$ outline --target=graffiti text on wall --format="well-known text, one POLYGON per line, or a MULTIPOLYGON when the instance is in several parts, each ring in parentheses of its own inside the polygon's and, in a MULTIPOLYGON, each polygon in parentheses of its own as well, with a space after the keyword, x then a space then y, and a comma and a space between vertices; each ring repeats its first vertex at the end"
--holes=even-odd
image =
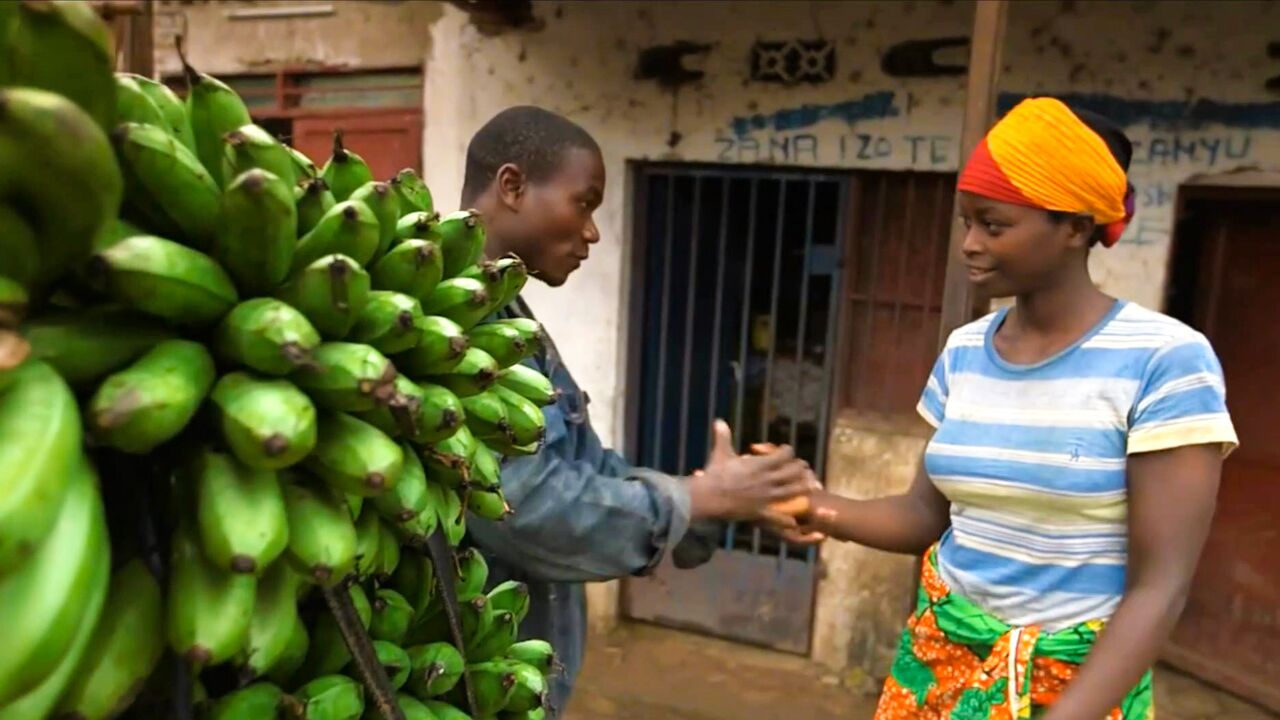
POLYGON ((896 157, 902 158, 913 168, 949 168, 955 166, 955 140, 951 136, 910 134, 892 135, 850 132, 834 137, 809 133, 774 133, 761 137, 753 135, 739 136, 719 132, 715 138, 718 162, 755 163, 789 163, 807 165, 856 165, 887 161, 896 157))

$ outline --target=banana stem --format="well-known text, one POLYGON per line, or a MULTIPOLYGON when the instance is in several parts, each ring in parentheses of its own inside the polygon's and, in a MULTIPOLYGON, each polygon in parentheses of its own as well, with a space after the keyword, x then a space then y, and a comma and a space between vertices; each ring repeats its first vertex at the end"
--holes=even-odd
POLYGON ((395 693, 383 667, 378 661, 370 639, 360 622, 345 583, 323 588, 323 594, 327 605, 353 658, 358 674, 373 698, 378 711, 385 720, 407 720, 395 699, 395 693))
POLYGON ((347 157, 343 142, 343 130, 339 128, 334 131, 332 150, 332 154, 335 160, 339 162, 345 161, 347 157))
POLYGON ((175 47, 181 63, 188 86, 188 90, 200 83, 200 77, 198 72, 188 63, 184 49, 183 37, 180 33, 175 36, 175 47))
MULTIPOLYGON (((456 564, 456 557, 449 546, 447 538, 442 528, 438 528, 427 538, 426 549, 434 570, 434 575, 443 604, 453 644, 462 655, 466 657, 465 644, 461 623, 461 612, 456 589, 458 571, 456 564)), ((473 717, 481 717, 468 671, 464 669, 461 680, 468 705, 469 714, 473 717)))

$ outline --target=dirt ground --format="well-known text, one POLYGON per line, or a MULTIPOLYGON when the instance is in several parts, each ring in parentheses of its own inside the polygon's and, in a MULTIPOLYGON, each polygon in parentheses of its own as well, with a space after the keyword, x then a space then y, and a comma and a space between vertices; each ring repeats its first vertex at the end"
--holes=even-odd
MULTIPOLYGON (((842 688, 836 676, 825 674, 803 658, 757 649, 688 633, 629 622, 608 636, 593 638, 587 651, 586 666, 564 720, 869 720, 875 709, 875 698, 842 688)), ((1280 715, 1268 713, 1175 671, 1162 668, 1156 674, 1158 720, 1280 720, 1280 715)))

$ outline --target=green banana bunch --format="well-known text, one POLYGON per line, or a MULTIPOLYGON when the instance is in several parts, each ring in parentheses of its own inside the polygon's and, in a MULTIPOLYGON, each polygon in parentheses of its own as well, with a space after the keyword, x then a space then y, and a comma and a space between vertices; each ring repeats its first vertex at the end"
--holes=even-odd
POLYGON ((264 170, 279 178, 290 191, 299 183, 293 156, 282 143, 260 126, 250 123, 226 133, 223 138, 224 150, 222 176, 227 182, 252 168, 264 170))
POLYGON ((539 406, 548 406, 554 404, 558 398, 558 392, 549 379, 534 369, 525 365, 515 365, 501 371, 498 375, 496 384, 511 390, 539 406))
POLYGON ((357 540, 355 528, 347 504, 341 495, 326 488, 287 482, 283 487, 289 526, 289 543, 287 554, 309 579, 323 585, 329 585, 342 579, 354 566, 357 540))
MULTIPOLYGON (((81 622, 93 627, 100 615, 109 582, 109 552, 105 512, 98 493, 96 473, 85 455, 74 447, 68 453, 71 464, 64 494, 54 500, 55 516, 26 561, 0 578, 0 608, 4 608, 5 627, 4 650, 0 655, 0 708, 24 695, 59 668, 61 658, 75 645, 81 622)), ((36 410, 36 405, 24 409, 28 412, 36 410)))
POLYGON ((404 596, 390 588, 380 588, 376 592, 372 605, 373 612, 369 630, 373 639, 393 643, 399 643, 403 641, 415 614, 414 608, 404 596))
POLYGON ((379 246, 379 227, 377 217, 367 204, 358 200, 347 200, 338 202, 324 214, 312 229, 298 239, 293 255, 292 268, 295 272, 323 257, 337 253, 349 257, 362 266, 374 258, 379 246))
MULTIPOLYGON (((258 581, 255 601, 246 644, 235 660, 243 670, 242 677, 247 679, 264 677, 276 670, 287 660, 301 621, 297 611, 297 590, 301 580, 286 562, 278 562, 271 565, 258 581)), ((305 644, 308 638, 304 627, 300 636, 305 644)))
MULTIPOLYGON (((423 702, 408 694, 403 692, 397 693, 396 701, 406 720, 437 720, 438 716, 433 713, 423 702)), ((375 707, 369 706, 361 720, 383 720, 382 714, 375 707)))
POLYGON ((497 300, 491 308, 492 313, 504 309, 516 300, 529 278, 529 271, 527 265, 517 257, 513 256, 496 261, 503 276, 503 288, 497 300))
POLYGON ((324 179, 312 177, 293 187, 298 221, 297 226, 297 232, 300 237, 310 232, 331 209, 337 204, 324 179))
POLYGON ((166 85, 144 76, 130 73, 116 73, 134 81, 142 92, 150 99, 160 112, 163 120, 163 127, 194 153, 195 143, 183 101, 166 85))
POLYGON ((496 305, 504 290, 503 274, 495 261, 482 260, 477 264, 471 265, 463 269, 456 277, 460 279, 470 279, 482 283, 489 298, 489 304, 492 309, 496 305))
POLYGON ((479 662, 499 658, 515 642, 518 631, 518 623, 513 612, 493 609, 491 624, 486 628, 482 628, 477 636, 467 641, 467 657, 469 662, 479 662))
POLYGON ((319 407, 341 411, 358 412, 371 410, 380 404, 389 402, 394 392, 394 384, 397 376, 395 367, 384 355, 368 345, 348 342, 325 342, 316 347, 312 354, 313 363, 296 369, 291 378, 298 387, 309 394, 319 407))
POLYGON ((428 445, 423 451, 421 457, 430 479, 449 488, 457 488, 469 482, 471 459, 479 442, 464 423, 455 433, 445 440, 428 445))
POLYGON ((379 240, 373 259, 379 258, 389 250, 395 238, 397 224, 400 214, 400 202, 399 197, 388 183, 371 181, 359 187, 351 193, 349 200, 365 203, 370 208, 377 219, 379 227, 379 240))
POLYGON ((369 275, 351 258, 341 255, 329 255, 316 261, 294 274, 274 295, 301 311, 323 336, 336 339, 344 337, 350 330, 367 300, 370 287, 369 275))
POLYGON ((478 594, 460 603, 460 619, 465 645, 471 645, 478 638, 492 627, 494 620, 494 610, 489 606, 487 597, 482 594, 478 594))
POLYGON ((278 470, 296 464, 311 452, 317 441, 317 424, 316 411, 309 398, 288 381, 263 379, 241 372, 232 372, 219 379, 211 394, 217 413, 223 438, 237 459, 248 467, 263 470, 278 470))
MULTIPOLYGON (((475 326, 489 314, 490 297, 481 282, 470 278, 454 278, 441 281, 423 303, 423 309, 426 314, 446 317, 454 321, 465 331, 475 326)), ((445 273, 448 277, 449 268, 446 251, 445 273)))
POLYGON ((394 643, 382 640, 374 640, 372 644, 377 658, 387 675, 391 686, 395 690, 399 690, 407 681, 411 671, 411 661, 406 651, 394 643))
POLYGON ((291 146, 285 144, 285 148, 290 155, 294 165, 297 181, 300 183, 306 180, 314 179, 319 177, 319 170, 313 161, 302 152, 291 146))
POLYGON ((372 173, 362 157, 343 146, 343 132, 339 129, 334 132, 332 155, 321 171, 321 176, 326 182, 339 202, 346 200, 360 187, 373 180, 372 173))
POLYGON ((206 720, 272 720, 278 717, 300 717, 303 706, 293 697, 285 693, 277 686, 268 682, 259 682, 239 689, 216 700, 209 709, 206 720))
POLYGON ((541 443, 545 434, 545 417, 541 408, 520 394, 501 384, 496 384, 488 391, 500 399, 506 407, 511 430, 511 437, 516 445, 527 445, 541 443))
POLYGON ((516 622, 522 622, 530 609, 530 598, 528 586, 523 582, 508 580, 496 586, 487 593, 490 604, 498 611, 504 611, 512 613, 516 622))
POLYGON ((122 240, 92 256, 91 269, 96 285, 118 300, 138 310, 176 324, 202 326, 216 322, 240 300, 234 284, 219 264, 207 255, 169 240, 150 235, 137 235, 122 240))
POLYGON ((175 436, 187 426, 213 385, 216 374, 213 359, 202 344, 185 340, 168 340, 158 344, 131 365, 105 379, 90 400, 86 410, 86 422, 94 437, 104 444, 129 453, 143 454, 175 436))
POLYGON ((354 495, 369 497, 393 490, 403 467, 403 453, 396 443, 374 427, 349 415, 328 410, 319 416, 319 439, 315 450, 303 461, 303 465, 335 488, 354 495))
MULTIPOLYGON (((462 397, 461 401, 466 412, 466 422, 475 437, 482 443, 509 436, 512 431, 512 427, 506 405, 498 395, 490 391, 462 397)), ((477 481, 475 470, 475 458, 472 462, 473 468, 472 479, 477 481)), ((486 484, 485 489, 490 489, 486 484)), ((446 376, 443 381, 450 376, 446 376)))
POLYGON ((243 366, 263 374, 280 376, 289 374, 299 367, 313 363, 312 352, 320 343, 320 335, 303 314, 289 304, 274 298, 261 297, 244 301, 235 306, 222 320, 215 333, 213 347, 218 358, 227 364, 243 366))
POLYGON ((473 720, 470 716, 448 703, 436 701, 424 701, 424 704, 434 715, 435 720, 473 720))
POLYGON ((412 212, 402 216, 397 222, 396 231, 396 238, 402 241, 415 238, 438 242, 440 238, 437 229, 440 214, 433 212, 412 212))
POLYGON ((459 683, 465 668, 464 658, 454 646, 446 642, 436 642, 407 648, 412 670, 405 686, 406 690, 415 696, 422 699, 444 695, 454 688, 459 683))
POLYGON ((225 182, 222 175, 224 152, 223 147, 224 135, 253 122, 243 101, 235 91, 223 82, 209 75, 196 71, 186 60, 179 45, 179 52, 188 86, 186 101, 188 118, 195 144, 195 154, 219 187, 225 182))
POLYGON ((197 249, 206 249, 212 240, 219 223, 219 185, 191 151, 161 126, 124 122, 112 131, 111 136, 121 163, 127 188, 126 200, 129 210, 137 215, 147 227, 170 236, 180 238, 197 249))
POLYGON ((438 527, 439 517, 434 507, 430 506, 409 520, 398 523, 393 528, 402 544, 417 547, 423 546, 438 527))
POLYGON ((155 125, 168 131, 168 126, 158 107, 131 76, 123 73, 114 74, 116 104, 115 110, 116 121, 155 125))
POLYGON ((5 257, 4 276, 24 291, 27 285, 34 281, 39 271, 40 263, 39 240, 29 222, 10 205, 0 202, 0 226, 6 230, 0 236, 0 257, 5 257))
MULTIPOLYGON (((295 611, 295 617, 288 631, 288 636, 285 648, 267 672, 267 677, 274 682, 283 684, 289 681, 302 666, 309 651, 310 639, 306 625, 300 616, 295 611)), ((312 586, 297 581, 299 591, 308 589, 312 586)), ((254 646, 253 631, 251 626, 250 645, 250 652, 254 646)))
MULTIPOLYGON (((34 284, 43 288, 70 268, 77 266, 89 254, 96 239, 105 234, 118 213, 123 193, 123 180, 108 138, 92 118, 65 97, 33 88, 0 88, 0 186, 0 197, 21 211, 39 240, 39 270, 34 284)), ((115 104, 109 91, 105 98, 115 104)), ((111 90, 109 76, 106 91, 111 90)))
POLYGON ((368 302, 358 316, 347 338, 354 342, 366 343, 381 352, 389 355, 409 350, 418 344, 422 335, 420 324, 424 318, 419 301, 408 295, 393 291, 375 290, 370 292, 368 302))
POLYGON ((411 520, 427 509, 430 498, 428 494, 426 474, 421 462, 413 448, 402 444, 403 465, 399 477, 393 488, 374 497, 373 502, 379 514, 393 523, 403 523, 411 520))
POLYGON ((515 675, 515 688, 504 709, 505 713, 526 713, 544 710, 548 705, 548 687, 545 676, 535 667, 516 661, 505 660, 497 662, 515 675))
POLYGON ((402 213, 419 212, 434 214, 434 205, 431 193, 426 185, 416 171, 410 168, 405 168, 398 172, 396 176, 390 180, 390 185, 400 200, 400 209, 402 213))
POLYGON ((541 349, 541 343, 527 339, 525 335, 513 326, 499 321, 480 324, 468 331, 467 336, 471 346, 482 350, 491 355, 501 368, 511 367, 532 356, 541 349))
POLYGON ((288 543, 288 521, 279 481, 272 470, 255 470, 239 464, 230 456, 206 450, 200 453, 193 462, 189 473, 196 489, 195 508, 201 546, 208 560, 223 571, 259 575, 283 553, 288 543))
POLYGON ((323 676, 315 679, 298 689, 294 695, 305 706, 301 717, 305 720, 358 720, 365 709, 364 689, 361 684, 345 676, 335 674, 323 676))
POLYGON ((36 360, 30 360, 3 374, 5 386, 0 392, 0 464, 4 470, 3 491, 0 495, 0 579, 29 562, 58 520, 74 469, 78 466, 82 433, 75 398, 70 389, 49 364, 36 360))
POLYGON ((443 277, 443 267, 442 256, 436 243, 418 239, 407 239, 392 247, 387 253, 376 260, 369 270, 375 288, 403 293, 421 301, 430 296, 443 277))
POLYGON ((221 219, 213 241, 211 252, 233 278, 240 291, 249 296, 270 293, 288 276, 292 264, 297 227, 297 212, 290 187, 285 180, 265 170, 249 169, 229 180, 221 199, 221 219))
POLYGON ((115 50, 110 31, 94 9, 86 3, 59 0, 54 2, 22 2, 15 7, 16 23, 5 52, 10 62, 10 75, 3 83, 51 91, 67 98, 83 109, 104 131, 115 123, 115 97, 112 72, 115 61, 115 50))
POLYGON ((489 576, 489 568, 486 560, 482 554, 474 548, 468 548, 456 554, 457 570, 457 575, 455 591, 459 600, 466 601, 482 595, 489 576))
POLYGON ((514 693, 517 678, 508 663, 499 661, 472 664, 467 667, 468 681, 475 697, 477 710, 482 717, 488 717, 501 711, 510 701, 514 693))
POLYGON ((361 512, 357 517, 355 524, 357 536, 356 555, 354 570, 356 581, 363 581, 371 576, 377 564, 381 546, 381 524, 379 515, 372 505, 368 503, 363 503, 361 512))
POLYGON ((484 227, 479 213, 474 210, 465 210, 452 213, 441 218, 436 229, 439 236, 444 256, 445 277, 455 277, 466 268, 476 263, 483 254, 486 237, 484 227))
POLYGON ((376 583, 386 582, 396 570, 400 562, 401 552, 399 541, 391 524, 385 521, 380 524, 380 545, 377 563, 372 574, 376 583))
POLYGON ((500 488, 500 468, 494 452, 483 442, 478 443, 471 459, 470 489, 496 493, 500 488))
POLYGON ((500 488, 492 490, 484 490, 473 488, 468 491, 466 498, 467 509, 480 518, 496 522, 501 521, 513 513, 500 488))
POLYGON ((545 676, 559 671, 560 666, 553 648, 549 642, 539 639, 531 639, 514 643, 506 650, 505 657, 532 666, 545 676))
POLYGON ((232 658, 244 648, 248 639, 255 603, 257 579, 253 575, 227 572, 219 569, 207 561, 199 547, 195 530, 185 520, 180 522, 172 538, 166 625, 170 647, 197 669, 221 663, 232 658))
POLYGON ((493 357, 478 348, 468 348, 462 359, 449 373, 439 375, 433 378, 439 384, 449 389, 462 399, 482 394, 496 382, 501 369, 493 357))
POLYGON ((417 384, 401 376, 396 379, 396 394, 386 408, 379 408, 368 414, 367 421, 394 436, 402 437, 417 445, 440 442, 452 436, 465 421, 465 411, 458 397, 445 388, 429 383, 417 384))
POLYGON ((418 620, 423 616, 435 595, 436 591, 434 568, 426 557, 419 553, 406 553, 390 579, 390 586, 406 600, 414 610, 413 621, 418 620))
POLYGON ((453 371, 465 358, 470 345, 460 325, 450 319, 438 316, 427 315, 418 323, 422 332, 418 345, 404 352, 397 354, 395 359, 398 369, 411 376, 418 377, 445 374, 453 371))
POLYGON ((96 382, 108 374, 127 365, 158 343, 173 338, 173 332, 156 321, 132 312, 110 307, 97 307, 85 309, 49 311, 29 320, 21 329, 31 346, 31 358, 47 362, 69 383, 76 385, 96 382))

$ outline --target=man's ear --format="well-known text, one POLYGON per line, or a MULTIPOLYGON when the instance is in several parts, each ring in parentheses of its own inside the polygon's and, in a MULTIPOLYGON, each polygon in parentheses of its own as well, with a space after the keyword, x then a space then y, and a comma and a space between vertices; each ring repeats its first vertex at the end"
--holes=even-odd
POLYGON ((510 211, 517 212, 522 201, 526 190, 526 176, 516 164, 508 163, 501 166, 496 173, 495 178, 499 199, 510 211))

